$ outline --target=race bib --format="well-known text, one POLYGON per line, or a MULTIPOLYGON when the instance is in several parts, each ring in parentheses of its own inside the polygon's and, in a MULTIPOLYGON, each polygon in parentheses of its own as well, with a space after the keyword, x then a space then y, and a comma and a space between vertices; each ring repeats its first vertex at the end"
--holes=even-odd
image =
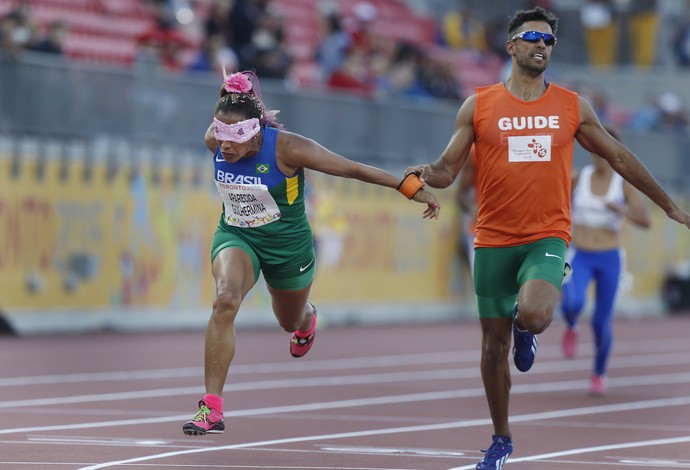
POLYGON ((262 184, 254 184, 248 185, 224 183, 216 181, 216 185, 224 204, 225 210, 224 217, 227 224, 232 226, 241 227, 255 227, 262 226, 280 219, 281 213, 267 186, 262 184))
POLYGON ((551 161, 551 135, 537 135, 533 136, 510 136, 508 139, 508 144, 509 162, 542 162, 551 161))

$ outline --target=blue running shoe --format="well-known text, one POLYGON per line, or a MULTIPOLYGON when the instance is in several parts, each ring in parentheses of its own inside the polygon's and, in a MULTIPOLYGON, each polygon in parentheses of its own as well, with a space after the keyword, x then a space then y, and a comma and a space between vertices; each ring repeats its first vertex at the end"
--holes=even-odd
POLYGON ((513 448, 510 437, 504 436, 492 435, 492 445, 486 450, 481 450, 485 454, 481 461, 475 466, 476 470, 501 470, 508 458, 512 454, 513 448))
POLYGON ((528 331, 522 331, 517 328, 515 321, 517 314, 517 307, 516 305, 513 316, 513 355, 515 365, 519 371, 524 372, 530 370, 534 363, 536 355, 538 344, 536 336, 528 331))

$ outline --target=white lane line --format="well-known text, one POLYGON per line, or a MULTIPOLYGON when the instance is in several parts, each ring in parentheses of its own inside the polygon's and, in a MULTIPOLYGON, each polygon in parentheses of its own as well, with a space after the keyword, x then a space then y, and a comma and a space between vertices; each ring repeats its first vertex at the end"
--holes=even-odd
MULTIPOLYGON (((328 402, 316 402, 307 404, 291 405, 229 411, 224 413, 226 417, 233 417, 252 416, 285 413, 300 413, 310 411, 336 409, 400 403, 420 402, 434 400, 452 399, 464 396, 483 396, 484 390, 476 388, 461 392, 457 391, 435 392, 371 398, 345 400, 328 402)), ((154 418, 141 418, 125 420, 116 420, 99 422, 56 425, 6 429, 0 429, 0 434, 26 433, 31 432, 85 429, 107 427, 165 423, 178 421, 182 423, 190 418, 189 414, 169 416, 154 418)))
POLYGON ((647 468, 651 467, 668 469, 669 468, 690 468, 690 462, 686 459, 682 460, 678 460, 658 458, 632 458, 628 459, 621 459, 617 461, 625 466, 635 466, 643 468, 647 468))
MULTIPOLYGON (((479 377, 479 369, 472 368, 464 371, 455 369, 420 371, 412 374, 408 371, 404 372, 367 374, 342 376, 268 380, 230 384, 226 388, 225 393, 243 391, 305 388, 310 387, 337 387, 345 385, 409 382, 411 375, 417 380, 447 380, 460 378, 464 375, 468 377, 479 377)), ((141 398, 151 398, 167 396, 179 396, 205 393, 202 386, 146 390, 86 395, 39 399, 17 400, 0 402, 0 409, 7 408, 28 407, 63 404, 123 400, 133 400, 141 398)))
MULTIPOLYGON (((283 363, 240 364, 232 366, 231 373, 235 375, 288 372, 304 372, 345 370, 367 368, 378 368, 394 366, 440 364, 455 364, 468 362, 479 363, 479 349, 438 353, 424 353, 409 355, 404 354, 328 360, 315 360, 308 363, 287 362, 283 363)), ((146 380, 203 376, 203 367, 188 367, 144 370, 138 371, 121 371, 0 378, 0 387, 22 386, 29 385, 132 380, 146 380)), ((613 368, 637 367, 641 365, 649 365, 683 363, 684 354, 678 354, 687 344, 686 340, 665 340, 661 342, 655 341, 621 341, 616 343, 615 354, 611 359, 613 368)), ((562 371, 564 362, 561 358, 560 346, 541 346, 539 352, 541 359, 530 373, 541 373, 551 371, 562 371), (542 359, 556 356, 560 360, 547 362, 542 359)), ((583 370, 591 368, 591 354, 587 353, 578 360, 566 362, 568 370, 583 370)), ((579 348, 583 351, 588 350, 588 344, 582 344, 579 348)))
MULTIPOLYGON (((241 364, 233 365, 231 371, 233 375, 287 372, 298 372, 348 370, 352 369, 398 367, 416 365, 443 364, 454 364, 471 361, 476 362, 479 358, 479 351, 459 351, 442 353, 422 353, 418 355, 390 355, 361 358, 336 359, 332 360, 315 360, 308 363, 289 362, 279 363, 241 364)), ((186 377, 198 377, 203 376, 203 367, 175 368, 134 371, 120 371, 39 376, 17 377, 0 378, 0 387, 47 384, 107 381, 164 379, 186 377)))
MULTIPOLYGON (((262 465, 250 465, 216 464, 214 465, 204 465, 203 468, 210 469, 228 469, 251 470, 333 470, 332 466, 325 467, 323 466, 295 466, 273 465, 268 466, 262 465)), ((64 462, 55 463, 37 462, 6 462, 0 461, 0 465, 13 465, 18 467, 25 466, 30 469, 34 469, 47 466, 63 466, 67 465, 78 466, 86 465, 84 463, 64 462)), ((339 465, 338 470, 423 470, 425 469, 404 468, 368 467, 340 467, 339 465)), ((196 469, 200 468, 198 464, 156 464, 154 468, 159 469, 170 467, 176 469, 185 468, 196 469)))
MULTIPOLYGON (((226 387, 226 392, 289 388, 333 386, 380 383, 408 382, 412 371, 366 374, 344 376, 265 380, 231 384, 226 387)), ((6 401, 0 402, 0 409, 9 408, 44 406, 61 404, 138 399, 203 394, 203 386, 182 387, 100 394, 80 395, 64 397, 6 401)), ((415 371, 414 375, 417 380, 452 380, 462 378, 473 378, 479 376, 479 369, 474 367, 466 368, 415 371)), ((618 370, 628 367, 639 367, 642 360, 647 365, 672 365, 678 363, 687 363, 685 356, 675 354, 657 356, 652 359, 647 355, 638 357, 630 357, 617 362, 615 366, 618 370)), ((655 376, 649 376, 652 383, 683 383, 688 374, 666 374, 655 376), (674 377, 669 380, 666 376, 674 377)), ((564 362, 540 364, 530 375, 564 371, 564 362)), ((622 378, 609 378, 609 385, 647 385, 634 379, 622 378)), ((568 361, 568 371, 591 368, 591 360, 584 360, 579 364, 573 364, 574 361, 568 361)))
POLYGON ((145 439, 121 438, 97 438, 75 437, 59 437, 55 436, 39 437, 41 436, 28 439, 28 442, 33 443, 66 444, 91 445, 89 444, 102 445, 108 445, 133 447, 144 446, 166 446, 173 443, 171 441, 156 439, 145 439))
POLYGON ((411 456, 449 457, 454 457, 465 456, 464 452, 452 450, 420 448, 400 447, 385 447, 341 445, 324 445, 320 447, 321 451, 326 452, 346 454, 367 455, 392 455, 396 456, 405 455, 411 456))
MULTIPOLYGON (((470 388, 468 389, 430 392, 335 401, 259 408, 255 409, 229 411, 224 414, 228 417, 233 417, 313 411, 329 409, 352 408, 368 406, 455 399, 459 398, 478 397, 485 396, 484 388, 470 388)), ((4 434, 62 430, 87 429, 93 428, 153 424, 178 421, 185 421, 189 418, 188 414, 159 417, 104 421, 99 422, 38 426, 19 428, 0 429, 0 435, 4 434)), ((647 376, 629 377, 609 380, 609 389, 620 386, 651 386, 690 382, 690 373, 686 374, 666 374, 654 376, 647 376)), ((520 394, 543 393, 570 390, 585 390, 589 382, 585 380, 517 385, 512 387, 511 393, 515 395, 520 394)), ((131 398, 142 398, 138 396, 131 398)))
MULTIPOLYGON (((389 434, 432 431, 491 425, 490 419, 475 419, 462 421, 381 429, 288 438, 252 442, 222 446, 181 450, 144 456, 116 461, 106 462, 82 468, 81 470, 96 470, 102 468, 191 454, 255 447, 260 447, 292 443, 339 439, 389 434)), ((605 413, 666 407, 687 406, 690 402, 690 396, 673 398, 579 408, 518 415, 510 419, 514 422, 521 422, 605 413)), ((471 466, 461 468, 473 468, 475 464, 471 466)))
MULTIPOLYGON (((549 459, 566 456, 605 451, 642 447, 657 446, 684 443, 690 442, 690 436, 680 436, 675 438, 641 441, 606 445, 565 450, 561 451, 523 457, 513 459, 513 458, 508 459, 510 463, 544 460, 549 459)), ((475 468, 476 463, 471 465, 452 468, 448 470, 469 470, 475 468)), ((666 462, 666 468, 668 468, 669 462, 666 462)))

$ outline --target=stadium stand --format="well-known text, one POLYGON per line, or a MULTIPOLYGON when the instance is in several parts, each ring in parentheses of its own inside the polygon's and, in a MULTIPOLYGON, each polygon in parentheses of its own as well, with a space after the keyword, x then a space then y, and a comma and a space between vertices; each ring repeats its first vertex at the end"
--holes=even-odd
MULTIPOLYGON (((286 33, 287 46, 292 51, 294 62, 291 73, 291 77, 298 86, 305 87, 315 86, 316 68, 314 61, 314 54, 318 43, 322 36, 320 25, 322 12, 319 8, 319 0, 297 0, 288 4, 281 2, 275 2, 275 6, 285 15, 287 28, 286 33)), ((436 34, 436 23, 434 19, 417 15, 401 0, 375 0, 370 3, 375 5, 378 13, 374 23, 374 30, 377 35, 399 41, 411 41, 423 46, 433 46, 436 34)), ((337 12, 341 18, 350 19, 354 16, 353 9, 359 0, 343 0, 337 4, 337 12)))
MULTIPOLYGON (((0 16, 4 16, 23 3, 28 4, 31 19, 39 32, 45 30, 54 20, 63 20, 67 26, 63 55, 74 60, 118 66, 130 66, 135 63, 143 45, 159 46, 171 40, 179 50, 177 67, 173 65, 170 69, 182 69, 198 51, 203 39, 202 24, 210 13, 214 0, 196 0, 190 3, 195 13, 195 21, 186 28, 176 24, 175 35, 160 34, 156 29, 157 19, 149 2, 138 0, 33 0, 26 2, 19 0, 0 0, 0 16)), ((499 59, 467 50, 452 51, 437 44, 437 20, 413 11, 404 0, 371 0, 377 11, 372 30, 377 36, 396 41, 413 43, 434 58, 453 64, 456 77, 461 84, 465 96, 477 86, 496 80, 502 64, 499 59)), ((318 0, 301 0, 279 1, 275 0, 269 4, 285 18, 285 44, 292 58, 288 80, 301 89, 317 86, 318 68, 313 57, 323 33, 321 27, 322 3, 318 0)), ((338 14, 346 21, 352 21, 355 7, 360 0, 343 0, 333 4, 338 14)))
MULTIPOLYGON (((135 61, 142 36, 156 26, 156 19, 146 2, 138 0, 32 0, 28 3, 31 19, 39 30, 46 29, 50 23, 56 20, 63 20, 68 26, 64 52, 67 57, 77 60, 110 64, 121 66, 129 66, 135 61)), ((199 35, 185 29, 184 54, 189 55, 198 47, 199 35)), ((6 15, 23 2, 19 0, 0 0, 0 16, 6 15)))

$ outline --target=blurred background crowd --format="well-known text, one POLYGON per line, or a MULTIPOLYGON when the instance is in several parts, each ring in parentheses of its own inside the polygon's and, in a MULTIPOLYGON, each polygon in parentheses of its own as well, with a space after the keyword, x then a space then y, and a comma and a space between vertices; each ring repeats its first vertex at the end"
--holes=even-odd
MULTIPOLYGON (((69 60, 94 62, 120 68, 152 63, 170 74, 220 74, 221 63, 230 71, 254 69, 259 77, 282 80, 294 87, 313 89, 317 88, 369 97, 398 96, 413 99, 463 100, 478 85, 499 81, 506 72, 505 33, 506 19, 517 9, 540 5, 555 12, 561 17, 560 40, 555 60, 598 67, 629 66, 640 69, 658 68, 680 70, 690 66, 690 2, 683 0, 528 0, 485 2, 472 0, 31 0, 0 0, 0 47, 5 55, 17 57, 28 50, 61 55, 69 60)), ((667 90, 649 95, 641 106, 611 102, 606 94, 591 85, 568 84, 587 96, 605 121, 634 130, 666 129, 685 133, 689 127, 685 98, 667 90)), ((560 82, 568 81, 568 77, 557 77, 560 82)))

